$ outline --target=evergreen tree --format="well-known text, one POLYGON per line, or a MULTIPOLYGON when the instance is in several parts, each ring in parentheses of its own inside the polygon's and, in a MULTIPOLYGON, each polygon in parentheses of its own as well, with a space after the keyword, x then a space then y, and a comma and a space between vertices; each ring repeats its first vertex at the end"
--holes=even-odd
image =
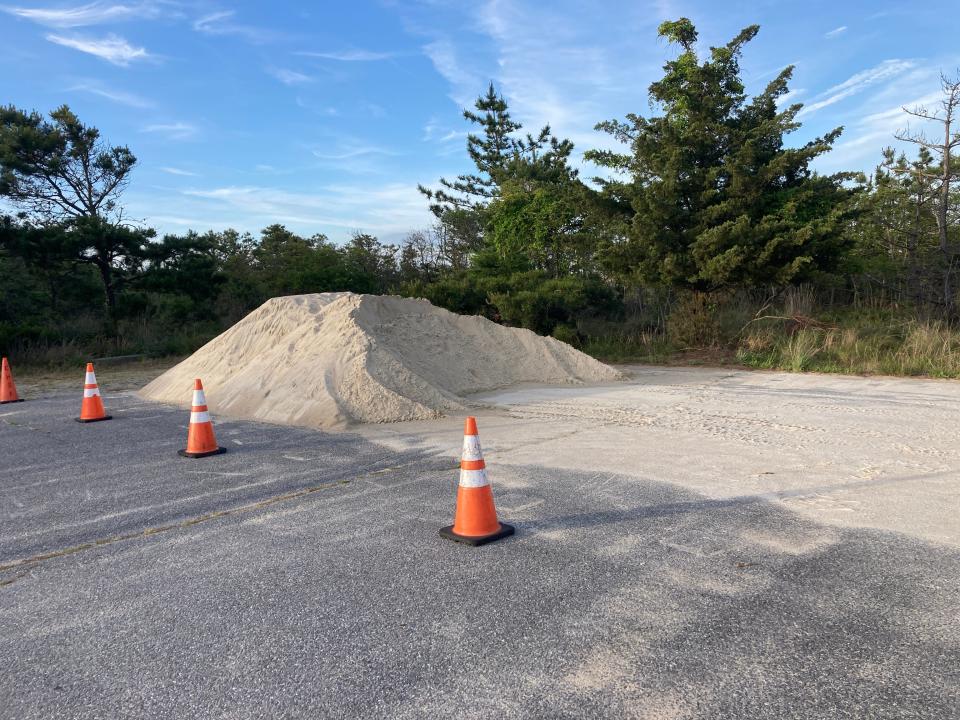
POLYGON ((498 194, 499 178, 518 150, 517 143, 510 135, 522 127, 511 119, 507 103, 496 91, 491 82, 486 94, 479 96, 475 103, 476 112, 464 109, 463 117, 482 129, 482 135, 470 133, 467 139, 467 151, 478 172, 459 175, 453 182, 441 177, 440 189, 432 190, 419 185, 419 191, 426 196, 435 215, 442 218, 445 212, 454 209, 478 209, 498 194))
POLYGON ((511 181, 518 182, 558 181, 575 177, 576 173, 569 168, 568 161, 574 146, 569 140, 561 140, 552 135, 550 125, 544 126, 536 136, 529 134, 519 138, 513 135, 523 127, 511 118, 508 105, 491 82, 485 95, 481 95, 475 102, 476 112, 465 110, 463 114, 466 119, 481 128, 483 134, 469 133, 467 140, 467 152, 476 169, 475 173, 462 174, 452 181, 441 178, 441 188, 434 191, 419 185, 419 190, 429 199, 431 210, 440 218, 459 210, 480 211, 500 195, 503 184, 511 181))
POLYGON ((75 263, 85 263, 95 267, 102 281, 108 318, 111 324, 115 321, 118 290, 123 284, 136 278, 147 255, 147 244, 154 235, 152 230, 134 228, 125 221, 119 200, 137 160, 128 147, 107 145, 96 128, 84 125, 65 104, 51 113, 49 122, 36 112, 27 113, 12 106, 0 107, 0 197, 7 197, 18 210, 22 218, 39 227, 57 226, 50 236, 62 239, 61 255, 71 257, 75 263))
POLYGON ((851 175, 819 176, 808 168, 812 160, 830 149, 841 127, 798 148, 785 148, 784 136, 800 127, 796 119, 802 105, 794 104, 781 110, 776 102, 786 94, 793 67, 786 68, 758 95, 748 102, 738 65, 743 46, 758 33, 758 26, 747 27, 725 46, 710 48, 710 58, 702 61, 696 50, 697 32, 688 18, 661 24, 658 34, 681 47, 681 54, 664 65, 664 77, 650 86, 650 100, 663 114, 649 119, 631 113, 625 121, 607 121, 596 126, 630 147, 629 152, 589 151, 585 157, 614 172, 614 179, 599 179, 607 206, 618 221, 606 249, 606 262, 617 275, 703 290, 735 285, 788 284, 835 266, 847 248, 846 230, 850 217, 849 191, 842 185, 851 175))
POLYGON ((869 191, 860 200, 862 217, 857 226, 857 253, 869 278, 918 302, 946 303, 941 290, 944 271, 949 271, 940 248, 936 216, 932 209, 937 199, 936 174, 938 167, 931 153, 921 146, 916 159, 909 162, 903 152, 898 156, 891 147, 883 150, 883 162, 876 168, 869 191))

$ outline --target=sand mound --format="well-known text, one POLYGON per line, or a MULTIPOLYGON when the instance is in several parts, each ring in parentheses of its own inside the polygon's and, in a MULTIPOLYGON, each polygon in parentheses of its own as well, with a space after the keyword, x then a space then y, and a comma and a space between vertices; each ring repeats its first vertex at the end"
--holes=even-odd
POLYGON ((620 380, 619 372, 554 339, 525 330, 503 327, 481 317, 456 315, 422 300, 343 293, 329 293, 273 298, 140 391, 143 398, 180 405, 188 404, 195 376, 203 380, 211 410, 230 416, 321 428, 341 427, 351 423, 387 422, 430 418, 465 408, 464 395, 498 388, 521 382, 572 383, 620 380))

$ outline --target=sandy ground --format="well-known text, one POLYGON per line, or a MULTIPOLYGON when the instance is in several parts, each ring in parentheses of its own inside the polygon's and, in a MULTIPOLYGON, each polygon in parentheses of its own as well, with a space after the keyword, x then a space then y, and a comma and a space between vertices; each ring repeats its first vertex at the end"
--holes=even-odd
POLYGON ((435 533, 451 520, 462 418, 372 426, 336 434, 217 418, 217 432, 228 453, 196 462, 175 455, 186 435, 186 413, 114 389, 111 373, 97 368, 111 422, 83 425, 71 422, 80 404, 76 393, 50 390, 0 412, 0 612, 0 718, 368 718, 927 718, 960 718, 960 577, 958 467, 953 419, 960 383, 637 367, 628 383, 588 387, 517 388, 476 399, 481 438, 501 517, 517 526, 516 536, 476 550, 448 542, 435 533))
MULTIPOLYGON (((628 366, 619 368, 632 377, 629 383, 576 388, 527 387, 475 396, 474 400, 494 407, 479 411, 482 439, 493 463, 538 465, 595 472, 598 483, 605 473, 627 474, 675 484, 721 500, 754 495, 815 520, 841 526, 893 530, 933 542, 960 546, 960 381, 907 378, 869 378, 740 370, 628 366)), ((423 443, 443 445, 460 420, 371 426, 361 431, 368 437, 400 447, 423 443)))

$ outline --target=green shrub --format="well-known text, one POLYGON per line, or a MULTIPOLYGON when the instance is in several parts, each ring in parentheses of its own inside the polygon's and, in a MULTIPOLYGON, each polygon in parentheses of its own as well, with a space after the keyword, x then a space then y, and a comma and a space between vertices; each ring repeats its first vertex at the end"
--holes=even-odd
POLYGON ((544 335, 550 334, 559 325, 572 325, 579 317, 608 316, 614 313, 621 307, 619 299, 612 289, 604 283, 595 279, 572 277, 556 279, 547 279, 539 272, 534 271, 512 275, 507 282, 508 288, 490 293, 490 301, 505 323, 530 329, 544 335))
POLYGON ((405 284, 401 289, 402 296, 425 298, 435 305, 459 314, 493 316, 493 311, 487 300, 487 291, 478 283, 478 279, 466 272, 446 277, 432 283, 420 281, 405 284))
POLYGON ((571 346, 579 348, 581 344, 579 336, 575 328, 565 324, 555 326, 552 332, 552 337, 571 346))
POLYGON ((704 348, 720 346, 722 337, 719 315, 721 299, 714 295, 707 293, 691 291, 682 293, 668 316, 666 324, 666 333, 670 342, 681 348, 704 348))

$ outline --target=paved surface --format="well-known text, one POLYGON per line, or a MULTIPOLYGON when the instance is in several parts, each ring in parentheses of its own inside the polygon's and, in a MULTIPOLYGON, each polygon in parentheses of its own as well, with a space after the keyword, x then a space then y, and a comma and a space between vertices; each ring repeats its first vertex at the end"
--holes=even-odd
POLYGON ((218 422, 218 439, 229 451, 222 457, 187 460, 176 455, 185 443, 189 413, 149 403, 127 394, 109 398, 110 421, 82 424, 70 420, 77 412, 75 394, 34 400, 17 405, 0 406, 3 455, 10 474, 0 489, 4 503, 4 521, 0 529, 0 563, 75 546, 90 541, 164 526, 279 495, 350 480, 397 465, 425 459, 423 452, 395 452, 347 435, 322 435, 311 431, 279 426, 218 422))
MULTIPOLYGON (((783 408, 789 403, 830 404, 801 396, 793 379, 765 385, 764 411, 741 408, 740 419, 764 420, 739 440, 720 417, 670 430, 668 420, 698 394, 710 396, 713 408, 761 388, 765 377, 652 370, 617 388, 512 391, 485 399, 502 406, 479 415, 500 515, 518 526, 517 536, 477 550, 442 541, 435 532, 451 518, 459 421, 376 427, 341 435, 220 420, 216 428, 228 454, 194 461, 175 456, 186 434, 185 412, 143 403, 131 395, 105 395, 113 422, 76 425, 76 393, 0 407, 0 656, 0 718, 502 717, 587 718, 960 718, 960 553, 955 538, 957 505, 917 520, 911 533, 897 528, 915 510, 951 501, 957 481, 950 447, 923 430, 922 418, 945 411, 959 385, 913 385, 915 439, 902 413, 889 442, 941 450, 921 485, 877 454, 883 471, 863 485, 856 448, 841 479, 824 465, 810 479, 788 471, 808 453, 833 458, 812 429, 809 443, 776 452, 785 414, 814 429, 809 407, 783 408), (835 494, 841 485, 848 500, 881 494, 845 515, 822 503, 791 505, 797 497, 835 494), (898 504, 891 492, 929 497, 898 504)), ((860 427, 882 434, 874 424, 897 394, 851 379, 833 405, 873 404, 860 427)))

